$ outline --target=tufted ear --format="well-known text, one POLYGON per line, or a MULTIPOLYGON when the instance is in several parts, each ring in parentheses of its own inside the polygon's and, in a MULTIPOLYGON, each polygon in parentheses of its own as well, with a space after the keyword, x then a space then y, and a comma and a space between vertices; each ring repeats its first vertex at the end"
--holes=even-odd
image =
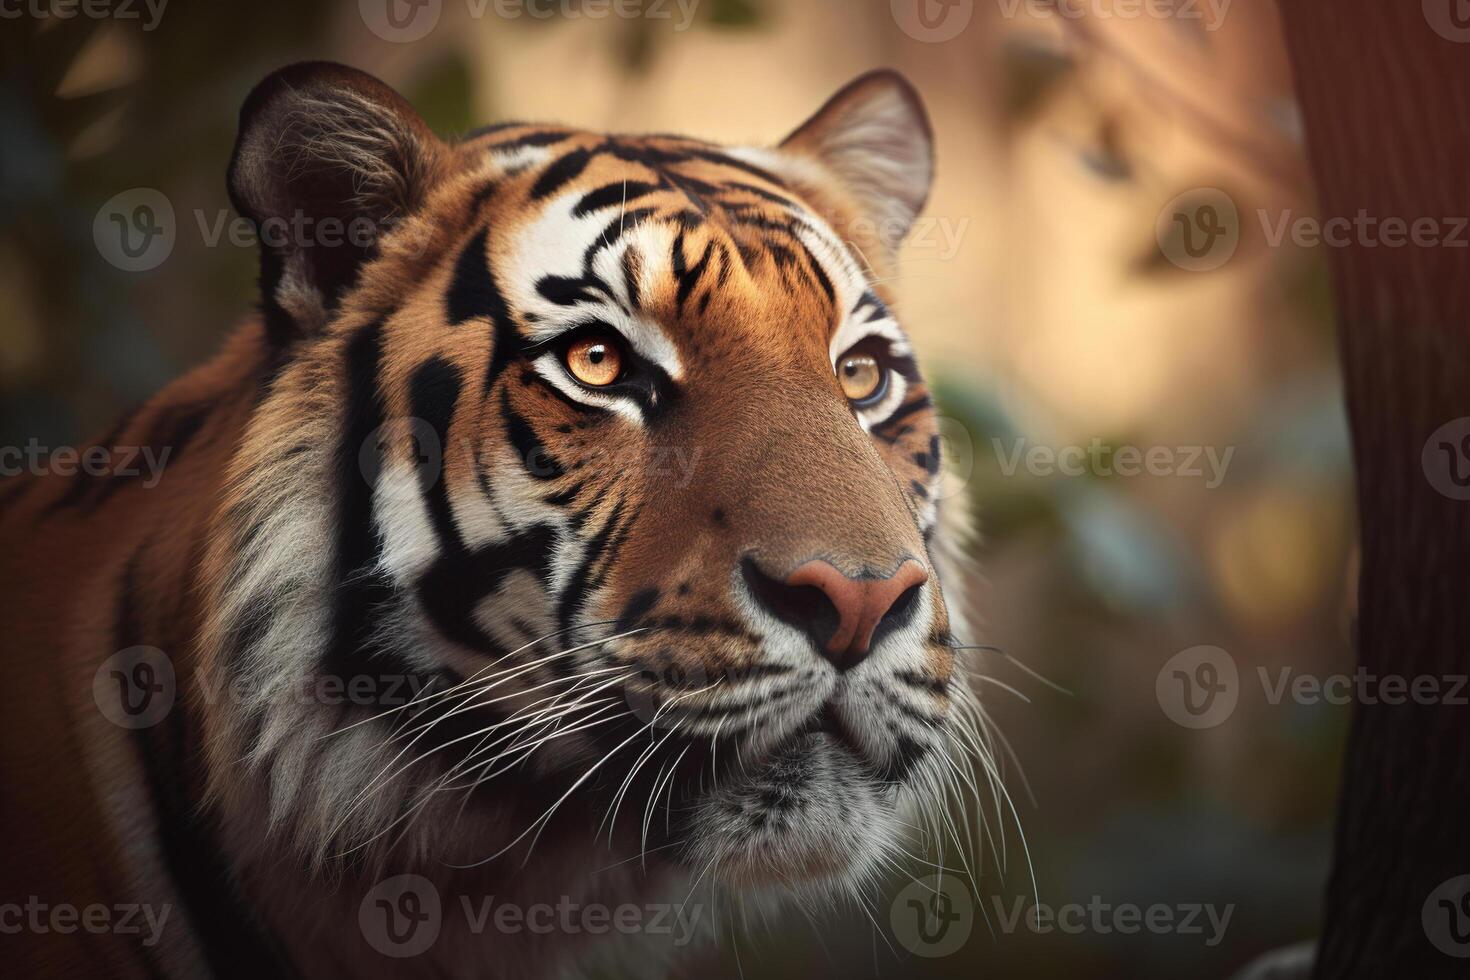
POLYGON ((874 225, 882 241, 896 251, 926 202, 935 173, 932 128, 918 92, 903 76, 891 70, 878 70, 861 76, 839 91, 813 116, 782 143, 781 150, 816 160, 827 169, 858 206, 864 219, 874 225))
POLYGON ((412 107, 391 88, 369 74, 325 61, 290 65, 270 75, 253 90, 242 107, 238 135, 228 175, 229 194, 237 211, 254 224, 260 244, 262 301, 272 334, 284 342, 322 327, 355 280, 360 267, 396 220, 418 208, 447 151, 412 107))

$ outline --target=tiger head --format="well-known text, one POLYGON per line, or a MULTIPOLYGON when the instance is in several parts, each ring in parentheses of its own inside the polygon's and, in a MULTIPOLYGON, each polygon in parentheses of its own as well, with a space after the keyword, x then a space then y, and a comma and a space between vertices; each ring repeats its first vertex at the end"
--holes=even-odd
POLYGON ((874 874, 955 770, 946 759, 965 732, 952 613, 939 579, 941 442, 931 398, 886 286, 895 250, 927 199, 933 167, 930 126, 914 89, 892 72, 858 78, 776 148, 728 148, 681 137, 607 135, 548 125, 500 124, 445 143, 382 82, 341 66, 306 63, 269 77, 246 102, 229 182, 234 205, 261 230, 262 306, 274 374, 235 457, 212 554, 204 683, 246 693, 204 699, 214 790, 236 841, 262 855, 293 847, 321 869, 347 854, 468 868, 606 837, 618 848, 735 885, 843 880, 874 874), (324 678, 367 683, 371 696, 332 703, 290 695, 324 678))

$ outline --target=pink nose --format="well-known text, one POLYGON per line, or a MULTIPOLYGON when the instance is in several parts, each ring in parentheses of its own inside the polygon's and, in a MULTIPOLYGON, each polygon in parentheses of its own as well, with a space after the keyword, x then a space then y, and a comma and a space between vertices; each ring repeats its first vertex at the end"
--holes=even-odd
POLYGON ((884 579, 848 577, 826 560, 816 559, 802 564, 787 579, 785 584, 794 588, 815 587, 825 596, 837 613, 837 627, 825 643, 824 652, 840 669, 848 669, 867 656, 875 632, 894 609, 900 598, 927 581, 928 573, 921 563, 913 559, 905 560, 891 577, 884 579))

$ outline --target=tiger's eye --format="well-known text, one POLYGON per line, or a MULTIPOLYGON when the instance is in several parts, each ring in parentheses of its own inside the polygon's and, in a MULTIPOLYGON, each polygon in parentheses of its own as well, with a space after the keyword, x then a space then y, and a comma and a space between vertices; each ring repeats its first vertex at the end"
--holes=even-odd
POLYGON ((579 382, 594 387, 604 387, 616 381, 622 372, 622 355, 614 344, 601 337, 588 337, 576 340, 568 349, 565 357, 567 369, 579 382))
POLYGON ((850 401, 861 402, 872 398, 879 392, 884 380, 884 369, 872 354, 852 354, 841 359, 837 366, 837 374, 844 393, 850 401))

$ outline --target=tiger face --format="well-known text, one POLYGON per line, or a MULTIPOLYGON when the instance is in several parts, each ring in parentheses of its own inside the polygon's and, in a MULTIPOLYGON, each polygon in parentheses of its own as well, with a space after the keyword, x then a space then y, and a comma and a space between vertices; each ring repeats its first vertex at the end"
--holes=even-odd
POLYGON ((237 845, 265 856, 285 842, 319 868, 367 856, 385 868, 418 861, 468 870, 605 838, 617 849, 737 885, 858 879, 874 873, 945 780, 965 685, 956 671, 952 620, 937 569, 940 445, 931 398, 883 281, 895 248, 926 200, 932 173, 931 133, 915 92, 890 72, 859 78, 776 149, 727 148, 680 137, 606 135, 541 125, 499 125, 446 145, 387 87, 350 69, 313 63, 287 69, 263 83, 245 106, 230 184, 237 209, 262 227, 371 221, 372 241, 267 240, 262 256, 263 311, 279 364, 233 464, 212 556, 204 684, 247 684, 244 698, 203 698, 216 796, 237 845), (380 681, 373 699, 330 707, 278 695, 319 676, 380 681), (390 675, 416 679, 406 702, 385 697, 390 675))

